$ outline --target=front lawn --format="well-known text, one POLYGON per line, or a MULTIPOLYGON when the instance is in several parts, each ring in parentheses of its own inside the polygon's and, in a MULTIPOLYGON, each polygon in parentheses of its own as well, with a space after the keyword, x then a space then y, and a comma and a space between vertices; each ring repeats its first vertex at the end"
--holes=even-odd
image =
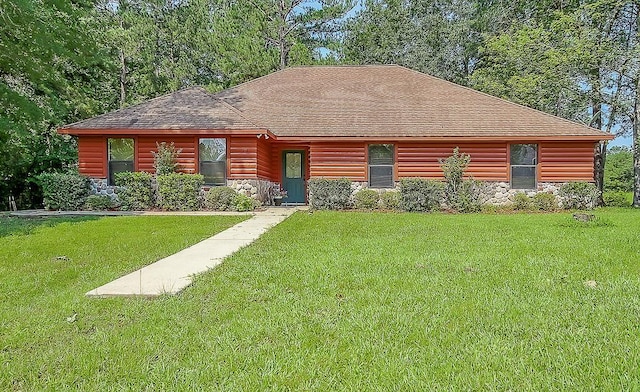
MULTIPOLYGON (((167 240, 180 249, 174 234, 167 235, 168 227, 154 225, 153 243, 141 245, 139 231, 126 232, 128 224, 112 225, 113 247, 108 253, 92 247, 91 231, 105 220, 73 223, 38 229, 29 235, 0 237, 0 389, 167 390, 635 390, 640 388, 640 211, 628 209, 605 209, 594 212, 598 219, 587 223, 575 222, 570 214, 459 215, 338 212, 297 213, 196 281, 181 295, 156 299, 87 299, 82 295, 91 288, 133 268, 126 255, 152 253, 167 240), (79 237, 81 250, 75 254, 68 242, 79 237), (119 252, 122 272, 110 255, 119 252), (65 254, 70 260, 54 259, 65 254), (75 321, 66 321, 74 313, 75 321)), ((182 224, 181 235, 191 235, 182 224)))

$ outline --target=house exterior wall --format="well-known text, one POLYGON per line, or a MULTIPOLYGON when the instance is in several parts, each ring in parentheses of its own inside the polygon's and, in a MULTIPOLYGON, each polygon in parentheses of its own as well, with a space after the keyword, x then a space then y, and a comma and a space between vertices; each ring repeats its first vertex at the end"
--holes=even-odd
POLYGON ((83 136, 78 138, 78 152, 79 172, 89 177, 106 178, 107 174, 107 151, 106 138, 102 136, 83 136))
POLYGON ((157 152, 157 143, 164 142, 168 144, 174 143, 175 148, 181 150, 177 160, 181 172, 189 173, 193 173, 197 172, 197 153, 198 139, 191 136, 189 137, 144 136, 138 136, 135 141, 136 159, 135 163, 138 171, 155 172, 154 166, 154 157, 152 152, 157 152))
MULTIPOLYGON (((368 142, 317 141, 306 143, 288 143, 251 136, 227 136, 227 180, 256 179, 279 183, 282 179, 282 151, 305 150, 305 178, 347 178, 355 182, 366 183, 368 179, 368 142)), ((391 143, 395 145, 395 155, 394 177, 396 181, 408 177, 443 179, 439 160, 450 156, 455 146, 472 157, 467 173, 476 179, 492 182, 509 182, 509 142, 460 143, 400 142, 389 141, 376 143, 391 143)), ((538 142, 538 183, 559 183, 571 181, 593 181, 594 149, 595 143, 591 141, 565 142, 538 142)), ((207 135, 174 136, 168 135, 145 135, 134 137, 136 154, 135 167, 138 171, 154 172, 152 151, 157 151, 156 142, 174 143, 176 147, 182 150, 178 159, 182 172, 198 173, 198 139, 207 135)), ((81 136, 78 140, 80 173, 93 178, 107 178, 107 136, 81 136)), ((523 143, 536 143, 533 141, 523 141, 523 143)))
POLYGON ((353 181, 367 181, 367 144, 360 142, 315 142, 310 145, 309 153, 310 171, 310 178, 319 177, 332 179, 347 178, 353 181))
POLYGON ((548 182, 587 181, 594 181, 594 150, 596 146, 594 142, 545 142, 539 144, 539 181, 548 182))
POLYGON ((507 150, 508 146, 506 142, 496 142, 492 143, 400 143, 396 144, 397 152, 397 178, 416 177, 435 179, 443 179, 443 173, 441 167, 440 160, 451 156, 455 147, 459 147, 460 152, 470 155, 471 161, 466 173, 479 180, 494 181, 506 181, 508 177, 508 167, 507 150))

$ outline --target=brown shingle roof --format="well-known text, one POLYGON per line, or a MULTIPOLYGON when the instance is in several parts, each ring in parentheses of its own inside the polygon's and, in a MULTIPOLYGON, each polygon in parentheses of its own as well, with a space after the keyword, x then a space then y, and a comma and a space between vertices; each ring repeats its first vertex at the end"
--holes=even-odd
POLYGON ((256 129, 260 128, 245 118, 235 109, 200 87, 192 87, 152 99, 139 104, 108 113, 63 127, 63 129, 135 129, 139 130, 150 129, 154 130, 163 129, 190 129, 194 130, 213 129, 256 129))
POLYGON ((532 109, 399 66, 330 66, 289 68, 215 94, 238 109, 248 118, 263 125, 279 136, 355 136, 384 137, 389 136, 412 137, 495 137, 584 136, 601 137, 606 134, 595 129, 532 109))
POLYGON ((201 88, 186 89, 127 108, 73 124, 64 128, 77 129, 221 129, 267 129, 279 137, 466 137, 534 138, 549 137, 579 137, 596 139, 609 139, 609 135, 598 130, 501 99, 399 66, 317 66, 288 68, 212 95, 201 88))

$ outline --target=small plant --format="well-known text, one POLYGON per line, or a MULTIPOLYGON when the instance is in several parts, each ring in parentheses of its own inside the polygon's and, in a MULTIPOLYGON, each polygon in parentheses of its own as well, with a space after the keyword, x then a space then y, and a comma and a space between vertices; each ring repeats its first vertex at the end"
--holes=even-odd
POLYGON ((42 187, 43 193, 43 202, 46 209, 55 210, 76 210, 81 209, 90 193, 89 182, 88 178, 76 173, 43 173, 36 177, 42 187))
POLYGON ((599 191, 593 183, 585 182, 570 182, 562 185, 558 192, 561 199, 563 208, 568 209, 591 209, 596 206, 599 195, 599 191))
POLYGON ((233 210, 235 207, 234 201, 238 193, 230 187, 222 186, 218 187, 212 187, 205 195, 204 205, 208 209, 222 211, 229 210, 233 210))
POLYGON ((204 176, 197 174, 171 173, 173 174, 162 175, 157 177, 158 187, 158 206, 167 210, 178 210, 189 211, 198 210, 201 204, 200 193, 200 189, 204 183, 204 176))
POLYGON ((437 210, 439 209, 442 201, 444 184, 438 181, 421 179, 422 178, 405 178, 400 181, 400 209, 407 211, 412 211, 425 212, 437 210))
POLYGON ((287 191, 280 187, 282 186, 278 185, 276 186, 274 186, 271 190, 271 194, 273 198, 287 198, 288 194, 287 191))
POLYGON ((116 202, 110 196, 106 195, 89 195, 86 200, 84 207, 86 210, 97 211, 101 211, 113 209, 117 206, 116 202))
POLYGON ((513 207, 515 210, 522 211, 528 211, 532 209, 532 201, 530 197, 528 196, 523 192, 519 192, 514 195, 513 202, 513 207))
POLYGON ((328 210, 340 210, 349 207, 352 192, 351 181, 347 179, 311 179, 308 183, 310 205, 313 209, 328 210))
POLYGON ((356 208, 361 209, 366 209, 371 210, 377 208, 380 199, 380 195, 377 191, 370 189, 363 189, 355 194, 355 204, 356 208))
POLYGON ((449 207, 458 212, 463 213, 481 212, 481 207, 482 205, 481 200, 484 184, 479 181, 468 179, 463 181, 457 186, 456 194, 447 201, 449 207))
POLYGON ((606 206, 617 207, 631 207, 631 202, 626 192, 604 192, 603 197, 604 203, 606 206))
POLYGON ((548 212, 555 211, 558 207, 556 196, 552 193, 544 192, 540 192, 535 195, 531 200, 533 208, 537 210, 542 211, 548 212))
POLYGON ((398 209, 398 208, 400 204, 400 193, 396 191, 386 191, 381 195, 381 199, 383 207, 386 209, 393 210, 398 209))
POLYGON ((116 185, 120 187, 118 196, 122 204, 121 208, 125 210, 143 210, 151 208, 153 205, 152 175, 145 172, 123 172, 115 174, 115 179, 116 185))
POLYGON ((261 204, 257 201, 243 194, 237 193, 234 199, 233 204, 235 210, 241 212, 252 211, 261 204))
POLYGON ((157 176, 170 174, 176 172, 179 166, 178 161, 178 157, 182 150, 183 149, 176 149, 172 141, 169 145, 165 142, 160 143, 156 142, 157 152, 152 151, 154 158, 154 166, 157 176))
POLYGON ((439 159, 439 162, 443 171, 445 182, 444 193, 445 199, 448 204, 456 204, 455 200, 458 195, 463 182, 463 175, 471 160, 469 154, 460 153, 458 147, 455 147, 452 155, 445 159, 439 159))

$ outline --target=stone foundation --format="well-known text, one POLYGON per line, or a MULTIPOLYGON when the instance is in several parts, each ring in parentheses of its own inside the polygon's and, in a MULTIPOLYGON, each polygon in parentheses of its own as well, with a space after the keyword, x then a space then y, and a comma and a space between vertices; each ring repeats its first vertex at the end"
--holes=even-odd
POLYGON ((245 179, 239 180, 227 180, 227 186, 233 189, 237 192, 259 201, 265 205, 272 205, 273 203, 271 192, 272 187, 279 187, 279 183, 275 183, 267 180, 245 179))
POLYGON ((483 182, 486 184, 485 199, 484 204, 497 205, 506 205, 512 203, 516 194, 521 193, 525 193, 527 196, 532 197, 539 193, 552 193, 557 197, 559 202, 561 202, 558 192, 559 188, 565 183, 558 183, 544 182, 538 183, 537 189, 511 189, 508 182, 483 182))
POLYGON ((110 196, 115 202, 118 198, 117 194, 120 188, 116 186, 109 186, 106 178, 90 178, 90 190, 91 194, 95 195, 110 196))
MULTIPOLYGON (((502 182, 480 181, 485 187, 483 194, 482 203, 489 205, 506 205, 512 203, 516 194, 523 193, 530 197, 534 196, 538 193, 551 193, 555 195, 559 203, 562 204, 562 199, 558 194, 559 189, 564 183, 540 182, 536 189, 511 189, 509 182, 502 182)), ((358 191, 369 188, 367 182, 360 182, 354 181, 352 184, 352 200, 358 191)), ((400 182, 395 182, 395 188, 370 188, 382 193, 389 191, 399 191, 400 182)))

